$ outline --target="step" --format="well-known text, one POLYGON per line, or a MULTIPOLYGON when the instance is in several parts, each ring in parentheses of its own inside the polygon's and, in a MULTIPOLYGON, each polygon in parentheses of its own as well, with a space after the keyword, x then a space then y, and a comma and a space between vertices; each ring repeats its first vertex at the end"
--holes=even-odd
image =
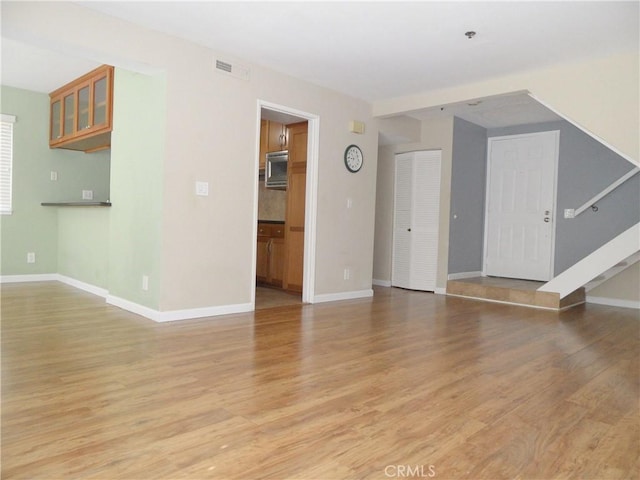
POLYGON ((447 295, 458 296, 480 300, 512 304, 523 306, 556 310, 563 310, 585 302, 585 288, 580 288, 562 299, 558 293, 537 291, 544 282, 492 277, 474 277, 463 279, 451 280, 447 281, 447 295))

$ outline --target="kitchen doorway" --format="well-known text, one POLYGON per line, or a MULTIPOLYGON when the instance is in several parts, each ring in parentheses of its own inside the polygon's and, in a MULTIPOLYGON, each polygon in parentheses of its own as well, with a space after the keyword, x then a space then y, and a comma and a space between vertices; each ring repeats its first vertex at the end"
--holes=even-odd
POLYGON ((312 253, 315 249, 315 229, 318 120, 316 116, 284 107, 258 101, 259 136, 257 140, 255 229, 254 280, 252 302, 255 310, 293 304, 312 303, 314 270, 312 253), (286 153, 287 157, 287 186, 269 184, 270 158, 274 158, 275 152, 286 153))

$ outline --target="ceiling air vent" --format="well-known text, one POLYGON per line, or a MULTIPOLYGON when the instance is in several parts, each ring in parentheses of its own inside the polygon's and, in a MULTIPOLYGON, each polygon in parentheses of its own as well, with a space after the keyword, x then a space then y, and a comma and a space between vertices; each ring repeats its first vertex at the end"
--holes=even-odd
POLYGON ((234 77, 245 80, 249 80, 249 75, 250 71, 248 67, 236 63, 234 64, 223 60, 217 59, 215 61, 215 67, 217 72, 233 76, 234 77))

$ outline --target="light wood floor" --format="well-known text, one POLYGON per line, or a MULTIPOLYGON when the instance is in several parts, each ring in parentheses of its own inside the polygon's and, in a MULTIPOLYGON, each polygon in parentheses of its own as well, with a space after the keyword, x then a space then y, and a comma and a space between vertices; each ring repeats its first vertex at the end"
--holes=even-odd
POLYGON ((3 284, 2 289, 2 479, 379 479, 412 477, 450 479, 635 479, 639 471, 639 384, 640 320, 636 310, 587 305, 559 313, 388 288, 376 288, 374 298, 314 305, 299 305, 215 318, 159 324, 105 304, 104 300, 61 283, 3 284))
POLYGON ((260 311, 261 309, 302 304, 301 294, 293 294, 280 289, 260 286, 256 286, 255 309, 260 311))

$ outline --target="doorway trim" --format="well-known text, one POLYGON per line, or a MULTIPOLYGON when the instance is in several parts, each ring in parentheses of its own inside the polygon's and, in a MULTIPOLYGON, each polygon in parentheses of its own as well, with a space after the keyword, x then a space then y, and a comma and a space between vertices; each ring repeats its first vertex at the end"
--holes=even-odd
POLYGON ((554 278, 556 232, 556 228, 558 219, 557 204, 558 174, 558 169, 560 153, 560 130, 548 130, 533 132, 489 137, 487 141, 487 156, 486 161, 487 167, 485 183, 485 197, 483 245, 482 272, 482 276, 487 276, 487 271, 486 264, 489 246, 488 241, 489 207, 490 193, 491 158, 491 148, 493 141, 521 138, 551 134, 555 134, 555 155, 553 169, 552 204, 551 208, 552 216, 552 221, 550 239, 549 279, 554 278))
MULTIPOLYGON (((268 110, 298 117, 308 122, 307 161, 305 201, 305 220, 302 303, 313 303, 315 292, 315 269, 316 247, 318 166, 319 150, 319 131, 320 117, 315 114, 306 112, 289 107, 258 99, 257 101, 255 159, 253 173, 254 180, 258 177, 259 171, 260 139, 261 112, 263 108, 268 110)), ((258 205, 258 182, 254 184, 254 195, 252 267, 251 310, 255 310, 256 269, 257 253, 257 245, 255 241, 257 237, 258 205)))

